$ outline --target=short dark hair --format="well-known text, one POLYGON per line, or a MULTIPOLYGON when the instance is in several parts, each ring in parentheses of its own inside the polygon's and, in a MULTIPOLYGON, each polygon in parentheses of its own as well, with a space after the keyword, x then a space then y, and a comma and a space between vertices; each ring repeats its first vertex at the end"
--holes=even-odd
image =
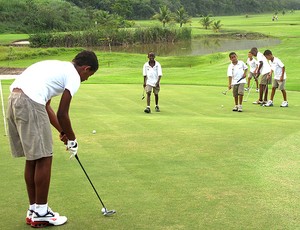
POLYGON ((229 52, 229 57, 233 56, 231 55, 236 55, 236 53, 235 52, 231 52, 230 54, 229 52))
POLYGON ((265 50, 263 54, 266 55, 272 55, 272 52, 269 50, 265 50))
POLYGON ((251 48, 250 53, 254 54, 255 52, 257 54, 258 53, 258 49, 256 47, 252 47, 254 48, 251 48))
POLYGON ((98 60, 96 54, 92 51, 84 50, 76 55, 72 62, 79 66, 87 65, 91 67, 90 71, 97 71, 99 67, 99 65, 98 60))

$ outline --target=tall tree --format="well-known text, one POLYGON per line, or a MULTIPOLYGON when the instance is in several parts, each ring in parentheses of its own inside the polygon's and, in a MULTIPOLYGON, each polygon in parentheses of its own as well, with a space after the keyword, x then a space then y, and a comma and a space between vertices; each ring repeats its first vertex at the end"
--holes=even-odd
POLYGON ((163 23, 163 27, 165 27, 165 24, 171 21, 172 19, 171 12, 167 6, 166 5, 159 8, 159 13, 156 13, 153 17, 153 18, 158 20, 163 23))
POLYGON ((180 27, 182 27, 182 25, 187 23, 191 21, 190 18, 185 9, 182 5, 175 13, 175 21, 180 24, 180 27))
POLYGON ((211 25, 213 23, 213 19, 212 21, 209 16, 207 16, 203 17, 200 21, 200 22, 205 29, 208 29, 211 25))

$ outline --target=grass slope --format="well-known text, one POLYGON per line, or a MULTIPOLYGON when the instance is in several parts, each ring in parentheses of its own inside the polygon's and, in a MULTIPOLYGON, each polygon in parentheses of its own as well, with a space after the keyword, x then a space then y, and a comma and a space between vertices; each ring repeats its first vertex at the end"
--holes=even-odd
MULTIPOLYGON (((248 103, 244 103, 244 113, 231 113, 232 101, 231 95, 222 95, 219 87, 163 85, 161 96, 161 113, 143 114, 144 102, 140 100, 141 92, 136 85, 113 84, 115 85, 87 84, 82 86, 73 100, 71 115, 79 143, 79 154, 82 162, 108 208, 114 208, 119 212, 112 218, 101 217, 100 205, 92 189, 76 161, 69 161, 62 144, 54 137, 55 154, 50 195, 50 205, 56 210, 69 217, 69 223, 60 229, 80 229, 82 225, 92 229, 240 229, 296 229, 299 225, 299 165, 300 161, 297 144, 299 140, 299 113, 298 92, 289 92, 291 106, 287 108, 279 108, 280 95, 276 95, 275 107, 268 108, 252 105, 251 101, 256 99, 257 93, 251 92, 248 103), (98 132, 92 135, 94 128, 98 132)), ((27 201, 23 179, 23 167, 24 159, 12 159, 9 153, 7 137, 0 136, 1 156, 0 166, 2 174, 0 191, 2 195, 0 206, 5 207, 6 221, 0 223, 0 229, 27 229, 24 223, 24 217, 27 201)), ((53 102, 55 108, 58 100, 53 102)), ((0 131, 4 132, 2 125, 0 131)))

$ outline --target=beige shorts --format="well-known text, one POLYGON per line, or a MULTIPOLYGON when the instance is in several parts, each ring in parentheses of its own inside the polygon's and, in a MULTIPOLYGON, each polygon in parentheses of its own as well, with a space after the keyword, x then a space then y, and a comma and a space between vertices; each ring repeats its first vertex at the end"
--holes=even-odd
POLYGON ((27 160, 36 160, 41 158, 46 157, 52 156, 52 133, 49 118, 44 105, 39 104, 33 101, 29 98, 22 92, 13 92, 10 94, 8 102, 7 117, 9 136, 10 143, 12 155, 15 157, 21 157, 25 156, 27 160))
POLYGON ((160 90, 160 87, 156 87, 148 85, 146 85, 145 89, 146 93, 151 93, 153 91, 154 94, 158 94, 160 90))
POLYGON ((274 79, 273 82, 272 87, 274 88, 278 88, 280 90, 285 90, 285 86, 286 80, 281 81, 274 79))
POLYGON ((234 97, 238 97, 239 95, 243 96, 244 94, 244 85, 246 84, 243 83, 239 84, 233 85, 233 90, 232 88, 233 96, 234 97))
POLYGON ((249 72, 248 77, 250 79, 254 78, 255 80, 256 78, 256 77, 254 73, 253 72, 249 72))
POLYGON ((260 84, 263 85, 271 84, 272 80, 271 78, 267 79, 267 77, 269 73, 265 74, 261 76, 260 84))

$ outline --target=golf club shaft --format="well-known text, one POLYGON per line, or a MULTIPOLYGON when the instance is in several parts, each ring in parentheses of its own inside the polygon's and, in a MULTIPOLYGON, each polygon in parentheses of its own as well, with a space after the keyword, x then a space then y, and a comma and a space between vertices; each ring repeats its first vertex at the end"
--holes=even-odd
POLYGON ((96 194, 99 200, 103 207, 103 208, 107 209, 106 208, 97 191, 93 184, 84 168, 79 159, 78 155, 76 153, 75 157, 80 165, 85 174, 91 185, 94 190, 94 191, 96 194))
POLYGON ((250 93, 253 87, 253 85, 255 81, 255 78, 252 82, 251 86, 248 90, 247 98, 243 101, 247 101, 250 93))

